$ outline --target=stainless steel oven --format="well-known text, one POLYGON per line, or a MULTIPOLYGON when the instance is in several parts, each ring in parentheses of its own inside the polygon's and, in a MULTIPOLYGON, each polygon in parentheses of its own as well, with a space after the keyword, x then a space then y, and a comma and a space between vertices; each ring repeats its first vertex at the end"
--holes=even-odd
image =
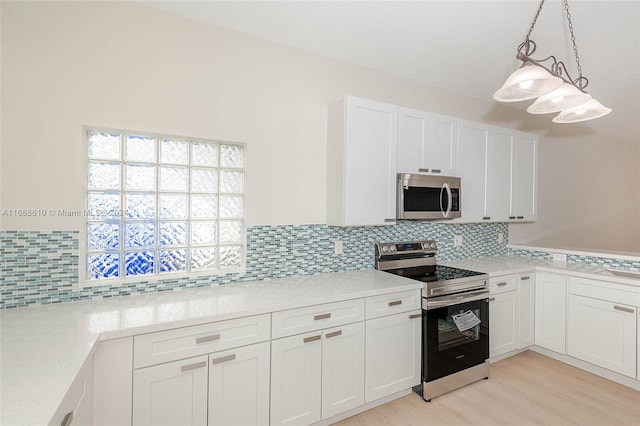
POLYGON ((475 381, 489 377, 489 295, 487 274, 456 268, 452 268, 436 264, 435 257, 437 250, 435 241, 427 240, 397 243, 377 243, 376 248, 376 268, 380 270, 423 282, 422 297, 422 384, 419 390, 424 399, 428 401, 432 398, 475 381))

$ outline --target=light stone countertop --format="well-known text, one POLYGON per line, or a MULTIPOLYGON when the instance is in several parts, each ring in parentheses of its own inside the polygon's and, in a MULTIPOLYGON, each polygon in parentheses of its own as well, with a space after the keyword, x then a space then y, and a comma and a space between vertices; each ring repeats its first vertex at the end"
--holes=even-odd
POLYGON ((471 258, 437 262, 442 265, 467 269, 487 273, 491 276, 496 276, 537 271, 555 273, 560 273, 573 276, 587 278, 638 287, 640 292, 640 279, 630 278, 616 275, 607 271, 604 266, 567 262, 563 262, 550 260, 529 258, 517 256, 497 256, 492 257, 471 258))
POLYGON ((236 284, 193 289, 187 289, 115 298, 13 309, 0 312, 0 425, 43 425, 49 422, 83 363, 93 352, 98 341, 156 331, 300 307, 422 288, 420 282, 374 270, 361 270, 236 284))

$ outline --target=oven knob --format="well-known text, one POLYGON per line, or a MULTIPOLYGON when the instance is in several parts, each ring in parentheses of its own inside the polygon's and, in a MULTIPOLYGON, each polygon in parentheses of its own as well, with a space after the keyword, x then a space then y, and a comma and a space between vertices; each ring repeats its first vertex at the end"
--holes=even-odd
POLYGON ((382 246, 382 252, 384 253, 388 252, 389 248, 388 250, 388 246, 382 246))
POLYGON ((436 245, 435 242, 431 242, 429 245, 430 248, 432 249, 436 249, 436 245))
POLYGON ((391 252, 395 252, 396 250, 396 248, 393 244, 391 247, 390 245, 390 250, 391 252))

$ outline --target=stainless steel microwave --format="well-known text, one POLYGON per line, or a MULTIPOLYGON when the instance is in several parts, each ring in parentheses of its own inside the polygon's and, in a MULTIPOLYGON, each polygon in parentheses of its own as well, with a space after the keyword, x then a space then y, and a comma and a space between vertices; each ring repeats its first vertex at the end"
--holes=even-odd
POLYGON ((400 173, 397 177, 397 219, 414 220, 426 220, 451 219, 461 217, 460 204, 460 178, 454 177, 422 175, 418 174, 400 173))

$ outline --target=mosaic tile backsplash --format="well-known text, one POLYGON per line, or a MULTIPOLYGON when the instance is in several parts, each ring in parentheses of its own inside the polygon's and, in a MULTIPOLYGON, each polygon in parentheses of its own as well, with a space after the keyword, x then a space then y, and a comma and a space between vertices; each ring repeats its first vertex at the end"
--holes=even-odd
POLYGON ((325 225, 267 226, 255 226, 247 228, 246 272, 240 273, 194 277, 166 278, 88 287, 78 290, 79 236, 78 231, 0 231, 0 309, 14 308, 37 304, 58 303, 169 290, 180 288, 200 287, 274 278, 373 268, 374 264, 374 243, 385 241, 402 241, 424 239, 435 239, 439 246, 438 260, 442 260, 507 254, 508 224, 447 224, 423 222, 405 222, 397 225, 378 227, 330 227, 325 225), (344 255, 334 255, 334 240, 342 240, 344 255), (453 235, 460 235, 464 238, 462 247, 453 247, 453 235), (504 242, 498 243, 498 233, 503 233, 504 242))

